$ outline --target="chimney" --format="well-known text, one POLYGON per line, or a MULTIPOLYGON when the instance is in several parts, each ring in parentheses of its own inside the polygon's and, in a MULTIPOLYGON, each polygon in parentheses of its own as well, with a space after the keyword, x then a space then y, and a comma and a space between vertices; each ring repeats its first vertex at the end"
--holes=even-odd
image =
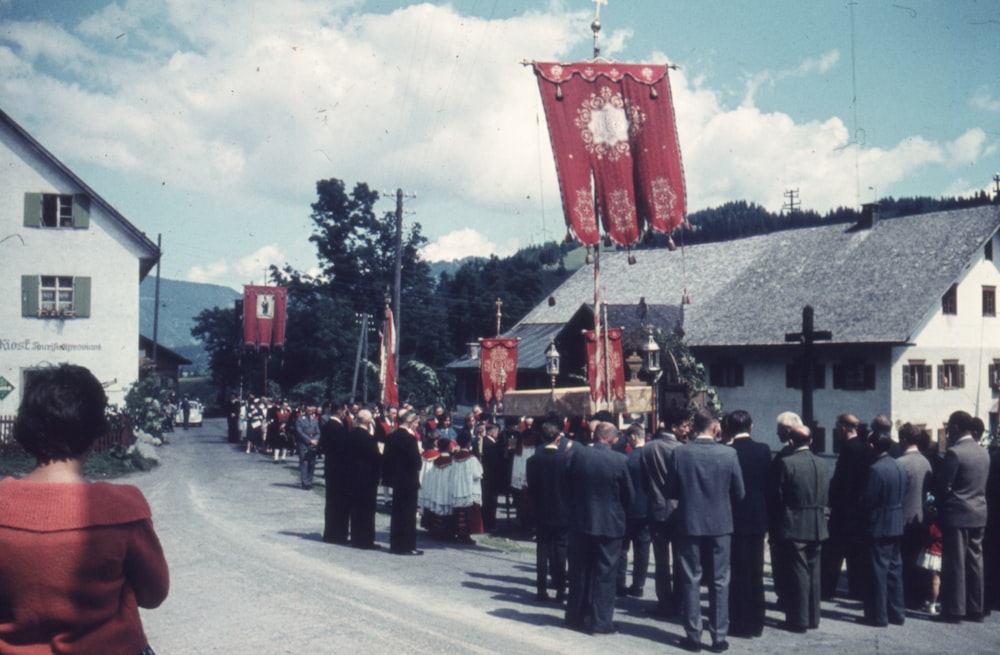
POLYGON ((872 229, 878 221, 880 216, 880 205, 877 203, 866 203, 862 205, 862 210, 861 217, 857 225, 857 229, 872 229))
POLYGON ((468 342, 466 344, 468 357, 472 360, 478 360, 480 356, 480 342, 468 342))

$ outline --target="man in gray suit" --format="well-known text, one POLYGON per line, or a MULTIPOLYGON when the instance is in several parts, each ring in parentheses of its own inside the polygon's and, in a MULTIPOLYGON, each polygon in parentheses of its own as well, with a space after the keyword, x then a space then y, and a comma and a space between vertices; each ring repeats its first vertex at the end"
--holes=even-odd
POLYGON ((864 619, 867 624, 877 627, 885 627, 889 623, 903 625, 905 617, 900 539, 903 533, 903 503, 908 483, 906 472, 888 453, 894 444, 890 434, 891 423, 887 416, 879 415, 872 422, 873 434, 871 440, 875 457, 868 472, 865 490, 861 498, 861 505, 867 514, 867 531, 866 538, 869 555, 869 578, 864 600, 864 619))
POLYGON ((809 428, 797 421, 798 425, 789 433, 789 444, 793 450, 776 462, 771 495, 774 503, 773 520, 776 559, 771 564, 777 570, 782 570, 783 590, 783 607, 786 618, 783 628, 793 632, 804 633, 807 629, 819 627, 820 617, 820 570, 821 542, 828 538, 827 523, 829 504, 830 473, 828 465, 809 450, 811 439, 809 428))
POLYGON ((667 428, 661 431, 643 447, 640 459, 642 471, 642 483, 648 502, 648 513, 655 570, 655 587, 657 603, 650 613, 661 617, 674 616, 679 608, 680 581, 681 577, 676 546, 674 513, 677 507, 677 500, 669 497, 669 481, 671 473, 673 455, 686 439, 690 429, 690 412, 685 408, 671 408, 666 415, 667 428), (673 566, 671 566, 671 547, 673 551, 673 566))
POLYGON ((985 493, 990 464, 989 455, 973 437, 974 418, 966 412, 957 410, 948 418, 947 433, 950 445, 934 480, 935 494, 938 503, 942 540, 941 600, 942 612, 938 620, 955 624, 963 619, 981 623, 984 619, 984 578, 982 545, 987 516, 985 493))
POLYGON ((922 438, 922 430, 910 423, 905 423, 899 430, 900 443, 905 450, 897 461, 906 473, 908 481, 907 491, 903 501, 903 535, 900 543, 903 571, 903 586, 905 606, 911 609, 920 609, 931 583, 924 570, 918 564, 919 554, 925 540, 925 528, 923 524, 923 506, 927 491, 929 491, 932 474, 929 460, 919 451, 919 444, 922 438))
POLYGON ((680 642, 681 647, 694 652, 701 650, 702 616, 700 601, 703 566, 711 572, 711 579, 705 581, 709 591, 709 627, 712 638, 712 652, 721 652, 728 649, 727 637, 729 625, 728 608, 730 576, 730 548, 733 529, 733 508, 745 495, 744 485, 736 451, 717 442, 721 424, 713 411, 706 408, 695 413, 692 427, 697 438, 674 451, 671 496, 678 499, 677 535, 678 549, 682 570, 682 613, 686 635, 680 642))

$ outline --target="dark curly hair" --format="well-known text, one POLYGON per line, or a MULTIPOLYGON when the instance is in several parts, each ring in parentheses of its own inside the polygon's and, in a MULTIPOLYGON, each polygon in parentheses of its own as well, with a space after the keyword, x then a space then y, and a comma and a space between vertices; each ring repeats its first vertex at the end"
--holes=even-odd
POLYGON ((13 435, 16 441, 41 464, 77 458, 85 454, 96 440, 109 431, 109 423, 106 415, 107 397, 101 384, 93 374, 85 367, 65 363, 36 371, 30 377, 13 426, 13 435))

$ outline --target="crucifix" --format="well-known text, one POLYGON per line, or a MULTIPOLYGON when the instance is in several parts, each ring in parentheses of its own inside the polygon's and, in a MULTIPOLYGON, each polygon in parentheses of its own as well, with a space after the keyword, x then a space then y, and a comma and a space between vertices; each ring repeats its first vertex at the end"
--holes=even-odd
POLYGON ((803 423, 815 432, 817 426, 814 417, 813 399, 815 358, 813 348, 815 341, 828 341, 832 339, 832 333, 827 330, 814 330, 814 311, 812 306, 806 305, 802 311, 802 332, 786 333, 785 342, 797 342, 802 344, 802 355, 800 371, 801 377, 802 401, 802 417, 803 423))
POLYGON ((499 338, 501 331, 501 320, 502 314, 501 310, 502 304, 502 300, 498 297, 495 303, 497 307, 496 320, 496 333, 499 338))

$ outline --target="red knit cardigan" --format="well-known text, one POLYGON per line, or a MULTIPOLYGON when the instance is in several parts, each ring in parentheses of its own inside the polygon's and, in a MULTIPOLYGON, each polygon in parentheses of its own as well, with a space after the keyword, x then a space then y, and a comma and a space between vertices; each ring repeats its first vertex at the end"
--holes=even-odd
POLYGON ((147 644, 137 609, 158 607, 168 595, 169 581, 167 564, 152 524, 149 506, 140 491, 133 486, 104 483, 42 483, 7 478, 0 481, 0 652, 9 655, 33 655, 43 653, 137 655, 147 644))

